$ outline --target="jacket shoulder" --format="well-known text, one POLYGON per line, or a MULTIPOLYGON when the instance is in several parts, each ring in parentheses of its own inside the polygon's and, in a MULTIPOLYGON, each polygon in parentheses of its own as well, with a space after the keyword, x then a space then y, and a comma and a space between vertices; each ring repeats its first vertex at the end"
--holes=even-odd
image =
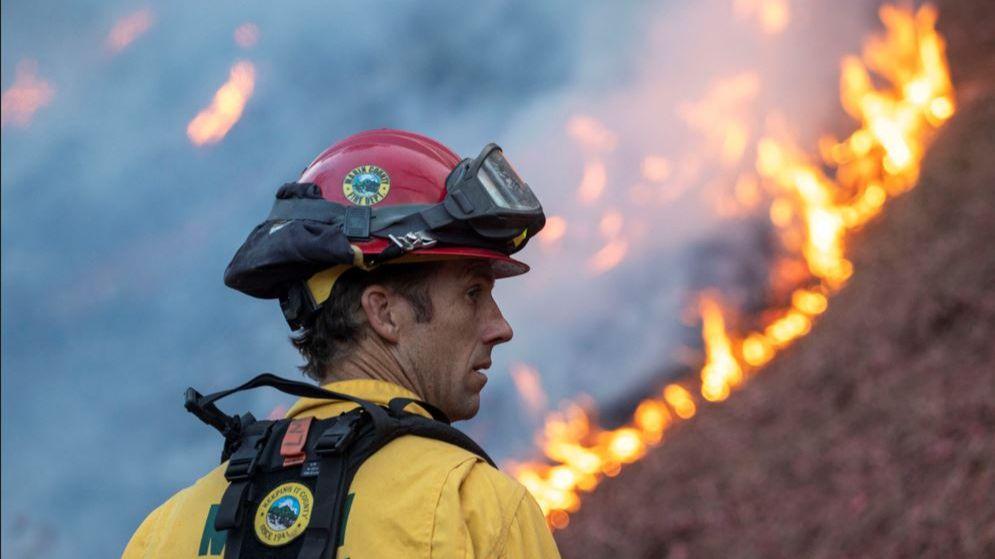
POLYGON ((227 486, 223 465, 216 468, 190 486, 178 492, 148 515, 133 535, 125 549, 123 559, 191 556, 190 550, 200 551, 199 555, 220 556, 226 536, 213 530, 213 516, 227 486))

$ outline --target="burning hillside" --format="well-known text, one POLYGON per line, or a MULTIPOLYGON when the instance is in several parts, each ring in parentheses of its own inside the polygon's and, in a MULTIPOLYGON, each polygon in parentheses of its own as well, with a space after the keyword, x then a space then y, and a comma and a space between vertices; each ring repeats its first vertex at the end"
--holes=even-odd
MULTIPOLYGON (((814 320, 828 309, 829 297, 847 283, 854 270, 845 255, 846 237, 882 211, 887 201, 914 186, 924 150, 935 129, 952 116, 955 108, 943 40, 935 30, 936 9, 928 5, 916 10, 884 4, 879 13, 886 32, 867 41, 861 57, 849 56, 843 60, 839 94, 844 109, 860 126, 842 141, 826 135, 820 141, 821 161, 793 145, 777 112, 767 116, 767 131, 750 151, 748 126, 737 118, 742 100, 754 97, 761 84, 751 71, 718 82, 705 100, 680 108, 691 125, 711 133, 713 145, 719 146, 723 163, 733 166, 748 153, 756 153, 755 175, 747 170, 740 171, 735 192, 740 204, 757 206, 758 193, 746 204, 739 183, 763 186, 778 244, 778 256, 770 269, 771 285, 782 286, 754 316, 737 316, 739 308, 724 308, 719 291, 701 294, 700 309, 705 359, 697 382, 675 383, 639 404, 628 425, 608 431, 591 422, 585 411, 576 405, 548 419, 541 443, 552 464, 532 463, 513 466, 519 479, 533 492, 554 527, 563 528, 580 503, 578 491, 591 491, 603 475, 616 476, 622 465, 639 459, 648 447, 659 443, 675 415, 683 420, 694 414, 693 393, 710 402, 722 401, 783 349, 810 332, 814 320)), ((624 256, 628 241, 618 235, 624 216, 609 212, 601 219, 601 231, 612 241, 592 258, 599 272, 616 265, 624 256)), ((577 194, 582 202, 598 198, 606 180, 599 159, 591 159, 577 194)), ((591 144, 598 138, 615 138, 597 126, 575 119, 570 132, 591 144)))
POLYGON ((989 244, 995 236, 995 168, 989 155, 995 148, 995 95, 991 90, 992 45, 978 46, 995 19, 992 8, 951 6, 939 30, 952 37, 950 54, 962 106, 932 144, 927 129, 950 116, 954 108, 946 75, 931 71, 932 43, 942 55, 942 39, 922 31, 932 27, 932 12, 882 11, 893 39, 868 43, 863 62, 844 60, 841 95, 845 110, 862 124, 846 141, 824 139, 820 146, 822 164, 770 136, 758 145, 758 171, 775 190, 770 216, 785 242, 803 254, 810 277, 791 291, 789 309, 768 311, 761 329, 735 334, 749 320, 724 314, 719 297, 706 295, 699 304, 708 358, 696 385, 702 398, 684 406, 695 419, 679 423, 668 395, 642 402, 628 427, 601 432, 582 410, 574 410, 547 426, 547 441, 556 441, 559 466, 530 465, 524 469, 540 496, 564 499, 551 506, 551 523, 570 526, 557 534, 564 557, 994 556, 995 552, 995 435, 995 289, 995 253, 989 244), (602 472, 613 478, 587 496, 597 481, 567 485, 581 450, 635 464, 602 472), (922 122, 909 118, 903 102, 921 107, 922 122), (916 57, 886 47, 919 44, 916 57), (892 85, 890 98, 879 88, 883 78, 892 85), (778 321, 792 347, 778 341, 778 321), (778 210, 778 192, 789 197, 778 210))

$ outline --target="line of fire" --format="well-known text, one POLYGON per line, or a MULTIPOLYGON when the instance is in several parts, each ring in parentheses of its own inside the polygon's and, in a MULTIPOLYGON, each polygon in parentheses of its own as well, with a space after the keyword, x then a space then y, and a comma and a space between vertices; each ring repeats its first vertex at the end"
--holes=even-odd
MULTIPOLYGON (((515 476, 533 493, 554 529, 567 527, 570 514, 581 507, 584 493, 593 491, 604 477, 617 476, 624 465, 640 460, 650 448, 665 443, 668 428, 695 415, 702 402, 721 402, 761 370, 777 353, 808 333, 855 270, 846 257, 846 238, 886 208, 888 200, 914 187, 923 155, 935 130, 955 113, 955 101, 941 35, 936 30, 937 11, 928 5, 916 9, 886 4, 879 11, 884 30, 866 40, 861 56, 848 56, 841 61, 840 102, 856 126, 847 138, 824 137, 810 150, 792 143, 774 114, 768 121, 768 130, 750 146, 746 127, 731 108, 755 95, 760 86, 757 76, 748 72, 719 80, 711 95, 700 103, 683 108, 686 118, 719 139, 718 152, 723 160, 736 163, 748 152, 757 154, 753 166, 734 179, 734 201, 725 207, 726 212, 766 210, 780 242, 781 255, 770 272, 783 305, 766 308, 754 316, 731 316, 734 311, 724 306, 720 291, 700 292, 697 305, 705 358, 697 376, 666 385, 656 396, 641 400, 626 425, 611 429, 599 426, 594 411, 579 403, 568 403, 546 418, 543 430, 536 438, 544 459, 510 465, 515 476)), ((617 265, 626 257, 627 241, 617 234, 624 216, 608 213, 600 221, 601 230, 610 240, 590 258, 590 269, 598 274, 617 265)), ((602 160, 593 155, 586 164, 576 197, 584 204, 598 200, 609 180, 602 160)), ((580 117, 570 122, 570 132, 584 143, 609 150, 617 139, 607 124, 580 117)), ((759 13, 765 33, 776 33, 789 23, 782 2, 736 2, 742 13, 759 13)), ((544 401, 538 372, 524 364, 515 370, 516 385, 527 402, 544 401)), ((667 158, 651 154, 643 160, 643 173, 648 181, 660 181, 672 172, 667 158)), ((571 225, 562 217, 554 217, 543 241, 554 244, 571 225)), ((679 193, 664 191, 664 196, 675 197, 679 193)))

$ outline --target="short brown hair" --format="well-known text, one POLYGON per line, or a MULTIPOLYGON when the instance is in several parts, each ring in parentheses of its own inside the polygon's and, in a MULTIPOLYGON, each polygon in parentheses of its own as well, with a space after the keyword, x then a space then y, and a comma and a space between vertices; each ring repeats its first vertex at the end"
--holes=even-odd
POLYGON ((306 376, 320 383, 327 381, 329 366, 352 349, 364 333, 366 322, 361 303, 361 296, 368 286, 378 284, 388 288, 406 299, 413 307, 417 322, 428 322, 432 320, 433 310, 428 289, 430 280, 437 272, 440 266, 436 261, 427 263, 386 265, 370 271, 354 268, 344 273, 336 282, 331 295, 309 323, 289 337, 291 342, 305 359, 305 364, 299 367, 306 376))

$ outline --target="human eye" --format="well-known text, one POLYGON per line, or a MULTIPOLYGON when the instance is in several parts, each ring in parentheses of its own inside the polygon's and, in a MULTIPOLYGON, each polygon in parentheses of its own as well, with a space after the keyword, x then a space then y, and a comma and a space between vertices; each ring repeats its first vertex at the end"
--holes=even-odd
POLYGON ((483 286, 479 284, 472 284, 467 290, 467 295, 471 300, 475 301, 479 298, 483 291, 483 286))

